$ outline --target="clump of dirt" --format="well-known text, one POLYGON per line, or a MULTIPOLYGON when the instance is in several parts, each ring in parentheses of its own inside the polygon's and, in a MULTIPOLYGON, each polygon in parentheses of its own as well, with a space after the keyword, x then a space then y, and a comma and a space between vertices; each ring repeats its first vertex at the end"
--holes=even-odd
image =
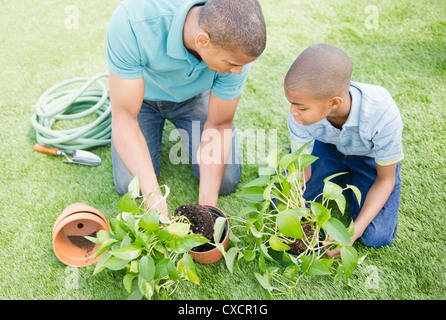
MULTIPOLYGON (((191 225, 191 229, 193 233, 202 235, 204 237, 212 241, 214 232, 215 217, 210 213, 209 209, 201 205, 183 205, 177 208, 174 213, 174 216, 185 216, 189 221, 191 225)), ((209 251, 215 247, 210 244, 205 242, 205 244, 195 247, 191 250, 200 252, 209 251)))
MULTIPOLYGON (((77 247, 81 249, 86 251, 87 254, 91 252, 95 246, 95 243, 94 243, 87 239, 83 236, 73 235, 69 235, 68 238, 71 243, 77 247)), ((96 237, 96 232, 94 232, 87 236, 93 237, 96 237)))
MULTIPOLYGON (((295 255, 298 255, 305 251, 307 248, 304 242, 300 239, 296 239, 293 243, 287 245, 289 245, 291 249, 288 250, 287 253, 295 255)), ((314 234, 314 230, 312 230, 311 225, 308 223, 304 223, 306 224, 302 224, 302 229, 310 243, 312 239, 314 234)))

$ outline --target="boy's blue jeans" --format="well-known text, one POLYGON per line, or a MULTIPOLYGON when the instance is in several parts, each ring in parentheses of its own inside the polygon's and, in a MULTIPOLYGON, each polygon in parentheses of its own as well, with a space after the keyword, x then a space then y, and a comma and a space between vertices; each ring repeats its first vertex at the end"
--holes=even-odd
MULTIPOLYGON (((207 91, 181 103, 166 101, 152 101, 144 100, 140 111, 138 115, 138 123, 147 143, 156 175, 159 177, 160 171, 160 165, 162 136, 165 120, 169 120, 175 125, 178 130, 177 139, 180 135, 189 154, 189 160, 186 156, 186 162, 192 164, 193 172, 194 176, 198 179, 200 178, 199 166, 197 163, 196 155, 201 139, 204 124, 207 118, 209 95, 210 91, 207 91)), ((222 180, 219 195, 225 195, 234 192, 238 185, 241 174, 241 154, 236 133, 233 126, 232 147, 231 153, 227 162, 222 180)), ((117 190, 121 195, 126 193, 132 176, 118 154, 112 140, 111 144, 114 182, 117 190)), ((178 163, 178 158, 175 152, 175 161, 171 161, 178 163)))
MULTIPOLYGON (((355 185, 361 191, 361 204, 358 203, 351 190, 347 190, 347 198, 350 205, 350 218, 354 221, 358 215, 368 192, 375 181, 377 176, 376 163, 374 158, 362 156, 347 156, 339 152, 334 145, 323 143, 316 140, 311 154, 320 158, 313 163, 311 169, 311 177, 307 183, 304 198, 311 201, 323 191, 324 184, 323 179, 333 174, 343 172, 349 173, 332 179, 331 182, 337 182, 341 180, 345 184, 355 185)), ((398 163, 396 168, 395 179, 395 186, 387 201, 381 210, 365 230, 359 240, 365 245, 369 247, 379 247, 393 244, 397 230, 398 211, 400 203, 400 193, 401 187, 400 170, 400 163, 398 163)))

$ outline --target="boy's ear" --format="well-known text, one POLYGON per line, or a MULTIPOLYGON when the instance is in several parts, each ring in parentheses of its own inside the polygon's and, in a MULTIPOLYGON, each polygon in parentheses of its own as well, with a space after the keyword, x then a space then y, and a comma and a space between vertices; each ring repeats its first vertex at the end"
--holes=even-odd
POLYGON ((335 96, 330 99, 330 103, 331 107, 337 108, 338 107, 342 104, 343 100, 342 97, 338 96, 335 96))

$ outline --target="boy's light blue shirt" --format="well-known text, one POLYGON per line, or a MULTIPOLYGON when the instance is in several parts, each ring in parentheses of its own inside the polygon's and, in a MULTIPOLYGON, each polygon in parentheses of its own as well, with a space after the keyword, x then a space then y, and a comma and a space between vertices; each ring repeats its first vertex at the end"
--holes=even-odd
MULTIPOLYGON (((314 139, 326 143, 335 145, 341 154, 348 155, 366 156, 374 158, 377 164, 388 165, 395 163, 403 159, 402 136, 403 125, 399 110, 389 92, 381 86, 352 82, 349 90, 352 96, 350 115, 340 131, 336 128, 325 118, 318 122, 307 126, 297 123, 290 112, 288 120, 288 126, 291 136, 291 148, 293 153, 299 145, 314 139)), ((313 145, 308 149, 311 153, 313 145)))
POLYGON ((180 102, 192 98, 198 94, 210 89, 213 94, 222 99, 229 100, 234 99, 240 95, 246 80, 249 65, 244 66, 242 74, 224 74, 211 71, 203 61, 198 61, 185 47, 183 41, 183 29, 185 18, 191 7, 197 4, 203 4, 206 0, 193 0, 189 1, 179 0, 123 0, 115 11, 110 20, 107 35, 107 50, 106 54, 109 68, 112 73, 124 79, 135 79, 144 77, 145 83, 145 92, 144 99, 155 101, 167 101, 180 102))

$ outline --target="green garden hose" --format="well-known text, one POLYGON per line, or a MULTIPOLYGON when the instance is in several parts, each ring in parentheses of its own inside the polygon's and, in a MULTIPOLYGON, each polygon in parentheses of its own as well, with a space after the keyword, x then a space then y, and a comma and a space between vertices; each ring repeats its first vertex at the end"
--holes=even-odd
POLYGON ((44 145, 57 148, 69 153, 77 149, 87 150, 97 146, 108 145, 111 141, 111 108, 107 86, 99 79, 107 76, 106 72, 96 74, 96 75, 90 78, 75 78, 66 80, 55 85, 44 92, 39 99, 35 107, 35 112, 31 118, 31 122, 36 132, 36 138, 38 143, 44 145), (57 120, 73 120, 87 117, 96 114, 97 117, 92 122, 75 128, 65 129, 52 128, 57 120), (84 83, 79 89, 71 89, 72 85, 77 83, 84 83))

